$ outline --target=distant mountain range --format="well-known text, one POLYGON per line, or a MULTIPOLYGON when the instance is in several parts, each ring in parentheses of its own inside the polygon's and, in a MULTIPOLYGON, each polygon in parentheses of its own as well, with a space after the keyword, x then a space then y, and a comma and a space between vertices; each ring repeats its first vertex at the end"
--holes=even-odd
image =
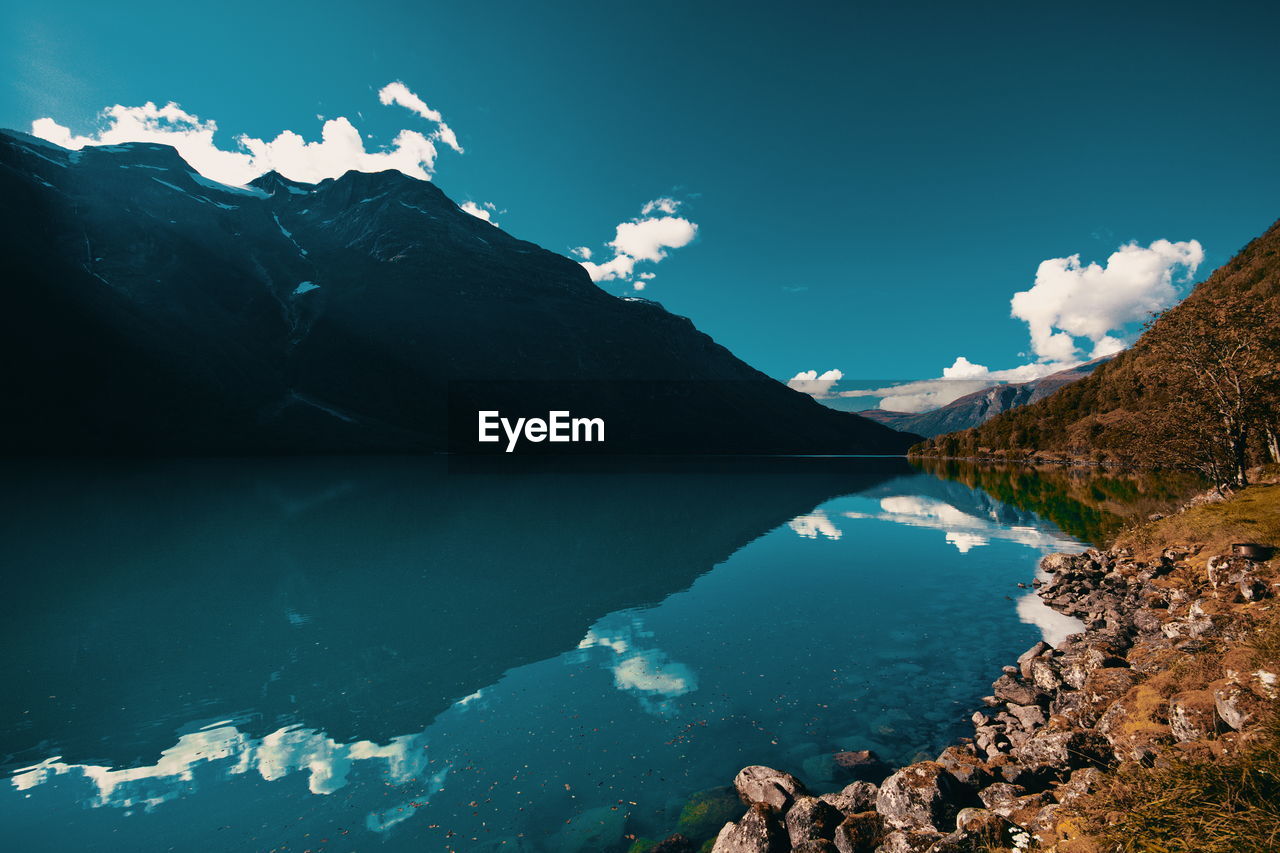
MULTIPOLYGON (((462 210, 433 184, 393 172, 349 174, 312 185, 269 174, 241 189, 202 178, 169 146, 139 143, 70 151, 18 132, 0 132, 0 210, 5 218, 0 355, 9 370, 8 409, 0 427, 6 453, 216 453, 417 452, 473 448, 478 407, 524 416, 557 408, 607 420, 607 452, 901 453, 918 438, 824 406, 749 367, 692 325, 651 301, 613 296, 592 283, 580 264, 510 235, 462 210)), ((528 450, 564 449, 564 445, 528 444, 528 450)))
POLYGON ((916 413, 897 412, 880 409, 862 411, 857 414, 902 431, 915 433, 928 438, 977 426, 1005 412, 1043 399, 1061 388, 1085 377, 1113 357, 1107 356, 1028 382, 999 384, 965 395, 938 409, 916 413))

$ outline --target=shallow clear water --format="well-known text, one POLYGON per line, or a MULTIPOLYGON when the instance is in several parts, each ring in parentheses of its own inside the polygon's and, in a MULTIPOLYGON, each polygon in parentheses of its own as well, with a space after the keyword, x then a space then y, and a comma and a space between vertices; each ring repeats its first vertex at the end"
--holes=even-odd
POLYGON ((6 588, 0 731, 0 849, 20 851, 478 850, 594 850, 600 837, 669 835, 689 793, 728 783, 743 764, 764 763, 792 770, 818 789, 836 789, 820 757, 836 750, 870 748, 894 763, 934 754, 957 734, 1001 667, 1046 634, 1055 639, 1076 627, 1042 608, 1026 588, 1040 554, 1081 545, 1046 520, 892 459, 682 463, 606 471, 449 470, 433 460, 303 460, 34 464, 9 472, 0 501, 6 588))

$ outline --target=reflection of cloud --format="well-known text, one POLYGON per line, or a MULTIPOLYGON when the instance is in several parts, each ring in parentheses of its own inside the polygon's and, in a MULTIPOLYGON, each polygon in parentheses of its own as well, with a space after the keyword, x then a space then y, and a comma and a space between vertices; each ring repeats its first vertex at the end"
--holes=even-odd
POLYGON ((949 531, 946 535, 946 541, 956 547, 959 552, 963 554, 975 547, 979 547, 989 544, 989 539, 984 536, 978 534, 960 531, 949 531))
POLYGON ((67 764, 54 757, 16 773, 10 781, 19 790, 27 790, 60 776, 83 779, 97 791, 88 801, 92 807, 109 806, 123 808, 142 806, 148 809, 187 793, 195 787, 194 772, 201 765, 218 766, 226 776, 255 772, 268 782, 305 770, 309 773, 308 789, 314 794, 330 794, 345 785, 348 773, 355 762, 382 762, 387 780, 395 785, 407 782, 421 775, 427 764, 424 733, 395 737, 386 746, 363 740, 344 745, 315 730, 287 726, 256 741, 232 725, 220 724, 215 727, 182 735, 174 746, 162 752, 160 760, 153 765, 116 769, 97 765, 67 764))
POLYGON ((798 516, 788 522, 788 526, 801 537, 815 539, 820 535, 828 539, 837 540, 841 538, 842 533, 822 509, 818 509, 809 514, 798 516))
POLYGON ((941 500, 924 496, 902 495, 882 498, 880 502, 882 512, 877 514, 850 512, 842 513, 849 518, 869 518, 946 531, 946 542, 953 545, 962 553, 968 553, 971 549, 989 544, 993 539, 1013 542, 1042 550, 1062 549, 1077 545, 1074 541, 1058 533, 1027 526, 1007 526, 994 519, 983 518, 963 511, 941 500))
POLYGON ((665 654, 659 650, 651 650, 637 653, 625 658, 614 667, 615 684, 620 689, 631 690, 660 695, 668 698, 685 694, 696 688, 696 677, 690 668, 682 663, 668 661, 665 654))
POLYGON ((417 798, 406 802, 381 812, 373 812, 367 815, 365 823, 367 829, 376 832, 383 832, 413 816, 417 808, 426 804, 428 798, 443 789, 444 780, 448 772, 448 767, 431 776, 426 792, 417 798))
MULTIPOLYGON (((1019 620, 1024 623, 1034 625, 1041 630, 1044 641, 1055 647, 1061 644, 1070 634, 1077 633, 1085 629, 1084 623, 1073 617, 1058 612, 1049 607, 1034 590, 1016 600, 1016 610, 1019 620)), ((1042 581, 1048 576, 1038 570, 1037 575, 1042 581)))
POLYGON ((628 622, 614 627, 595 626, 579 644, 578 649, 604 648, 613 653, 614 657, 605 664, 614 673, 614 682, 617 689, 638 694, 642 706, 650 712, 664 716, 673 712, 671 699, 698 690, 697 675, 688 665, 670 660, 666 653, 656 648, 644 648, 643 640, 653 637, 652 632, 645 631, 641 620, 633 615, 628 622))

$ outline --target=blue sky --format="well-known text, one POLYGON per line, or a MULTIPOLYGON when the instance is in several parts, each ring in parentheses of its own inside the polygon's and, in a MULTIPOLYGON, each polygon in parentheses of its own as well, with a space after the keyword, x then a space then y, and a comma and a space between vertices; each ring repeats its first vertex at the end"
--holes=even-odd
MULTIPOLYGON (((397 80, 444 116, 465 154, 440 146, 433 179, 455 200, 494 203, 503 229, 557 251, 588 245, 601 261, 618 224, 638 217, 645 202, 668 196, 680 202, 678 216, 698 225, 696 239, 643 269, 654 274, 642 294, 686 316, 745 360, 775 377, 837 369, 849 380, 936 377, 960 356, 996 371, 1049 357, 1030 348, 1027 322, 1009 317, 1012 294, 1032 288, 1041 261, 1074 255, 1102 265, 1124 243, 1199 241, 1204 251, 1195 279, 1207 274, 1280 216, 1280 112, 1275 109, 1280 12, 1270 4, 805 3, 583 2, 507 3, 167 2, 18 4, 3 0, 0 22, 0 126, 29 130, 34 119, 50 117, 76 134, 91 133, 104 106, 171 102, 219 126, 216 142, 229 149, 240 132, 270 140, 285 128, 315 140, 323 117, 347 116, 375 148, 405 129, 429 133, 435 126, 401 107, 380 105, 377 92, 397 80)), ((627 282, 603 281, 612 293, 634 292, 627 282)))

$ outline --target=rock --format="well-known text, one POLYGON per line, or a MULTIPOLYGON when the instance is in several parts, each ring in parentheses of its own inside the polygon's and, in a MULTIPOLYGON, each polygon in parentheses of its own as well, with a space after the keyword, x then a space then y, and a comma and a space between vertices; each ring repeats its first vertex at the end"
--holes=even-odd
POLYGON ((988 786, 979 792, 979 796, 984 806, 990 810, 998 806, 1012 802, 1026 793, 1025 789, 1018 785, 1009 783, 999 782, 988 786))
POLYGON ((1041 792, 1033 794, 1027 794, 997 805, 990 810, 1019 826, 1026 828, 1036 819, 1043 808, 1053 802, 1047 793, 1041 792))
POLYGON ((874 810, 878 791, 877 785, 863 781, 858 781, 852 783, 839 792, 823 794, 820 798, 834 807, 844 815, 851 816, 855 814, 874 810))
POLYGON ((1260 600, 1268 595, 1269 589, 1266 583, 1254 575, 1246 574, 1240 578, 1237 585, 1241 596, 1247 601, 1251 602, 1260 600))
POLYGON ((832 805, 816 797, 803 795, 797 797, 785 816, 785 826, 792 846, 811 839, 831 839, 837 826, 844 820, 844 815, 832 805))
POLYGON ((792 853, 839 853, 838 849, 831 841, 823 839, 807 840, 792 847, 792 853))
POLYGON ((581 813, 573 818, 560 830, 558 843, 553 848, 564 853, 588 853, 592 851, 610 849, 621 845, 625 830, 626 812, 606 806, 601 806, 581 813))
POLYGON ((756 803, 766 803, 781 811, 785 811, 798 795, 808 794, 807 790, 800 781, 790 774, 760 765, 745 767, 738 773, 734 781, 734 786, 743 802, 749 806, 756 803))
POLYGON ((790 848, 788 837, 782 826, 778 809, 766 802, 758 801, 752 804, 744 817, 735 823, 727 824, 719 833, 712 848, 712 853, 784 853, 790 848))
POLYGON ((929 761, 906 766, 889 776, 880 787, 877 798, 877 809, 891 827, 899 829, 920 828, 936 830, 950 827, 959 808, 969 804, 972 798, 961 783, 939 763, 929 761))
POLYGON ((698 853, 698 845, 685 836, 678 833, 659 842, 652 847, 648 849, 647 853, 698 853))
POLYGON ((962 747, 952 746, 944 750, 937 758, 937 762, 963 784, 973 789, 979 789, 990 783, 994 778, 991 772, 981 760, 971 751, 962 747))
POLYGON ((847 750, 835 753, 833 757, 836 764, 847 772, 845 777, 858 781, 865 781, 878 784, 886 778, 892 770, 873 750, 847 750))
POLYGON ((879 845, 884 832, 884 823, 882 817, 875 811, 869 810, 851 815, 836 828, 834 835, 834 843, 839 853, 871 853, 879 845))
POLYGON ((1039 705, 1020 705, 1009 703, 1009 712, 1016 718, 1023 729, 1029 732, 1046 725, 1047 719, 1045 712, 1039 705))
POLYGON ((1108 762, 1109 745, 1104 737, 1094 732, 1078 731, 1067 731, 1063 732, 1044 730, 1033 735, 1022 748, 1018 756, 1019 760, 1031 767, 1042 766, 1064 771, 1081 767, 1102 765, 1108 762))
POLYGON ((993 691, 996 696, 1008 702, 1024 705, 1036 704, 1040 697, 1039 691, 1034 687, 1020 682, 1010 675, 1006 673, 993 683, 993 691))
POLYGON ((985 853, 990 850, 1012 846, 1014 832, 1018 829, 1010 821, 986 809, 980 808, 967 808, 958 813, 956 830, 949 834, 930 848, 930 853, 952 853, 985 853))
POLYGON ((877 849, 877 853, 926 853, 935 843, 943 838, 943 834, 939 832, 926 830, 894 830, 887 834, 877 849))
POLYGON ((677 833, 699 842, 705 839, 713 838, 725 824, 740 817, 743 811, 742 804, 733 788, 721 787, 697 792, 691 796, 682 808, 676 827, 677 833))
POLYGON ((1209 685, 1214 697, 1215 710, 1218 716, 1231 729, 1239 731, 1260 720, 1267 710, 1267 703, 1254 693, 1233 680, 1224 679, 1209 685))
POLYGON ((1055 553, 1047 555, 1041 559, 1039 566, 1042 572, 1051 574, 1062 571, 1073 569, 1076 564, 1080 559, 1078 556, 1064 553, 1055 553))
POLYGON ((1056 663, 1052 658, 1041 656, 1030 661, 1029 665, 1030 681, 1041 690, 1051 693, 1059 689, 1063 683, 1056 663))
POLYGON ((1192 690, 1176 694, 1169 700, 1169 725, 1174 738, 1180 743, 1205 740, 1217 732, 1216 703, 1214 693, 1207 690, 1192 690))
POLYGON ((1025 680, 1029 680, 1031 676, 1030 671, 1030 665, 1032 660, 1052 649, 1047 642, 1040 641, 1017 658, 1017 663, 1021 677, 1025 680))
POLYGON ((1081 797, 1098 792, 1107 779, 1102 771, 1096 768, 1089 767, 1075 770, 1068 781, 1057 788, 1054 792, 1054 796, 1059 804, 1068 804, 1081 797))

